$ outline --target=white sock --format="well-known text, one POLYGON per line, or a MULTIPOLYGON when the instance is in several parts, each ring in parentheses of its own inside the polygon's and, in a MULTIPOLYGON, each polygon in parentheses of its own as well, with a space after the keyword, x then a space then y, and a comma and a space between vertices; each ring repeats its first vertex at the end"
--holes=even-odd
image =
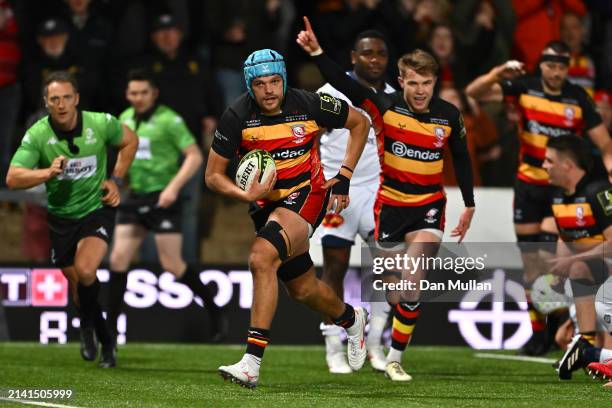
POLYGON ((398 350, 391 347, 389 350, 387 357, 387 363, 393 362, 397 362, 401 363, 402 359, 403 351, 398 350))
POLYGON ((261 358, 258 357, 254 355, 247 353, 245 353, 242 360, 246 361, 246 362, 250 369, 256 372, 259 372, 259 370, 261 363, 261 358))
POLYGON ((606 363, 606 360, 611 360, 607 362, 612 362, 612 349, 601 348, 599 363, 606 363))
POLYGON ((380 302, 371 302, 371 317, 369 323, 369 331, 367 339, 368 348, 381 347, 381 340, 384 329, 387 322, 390 309, 390 305, 388 303, 380 302))
POLYGON ((339 352, 343 352, 343 346, 341 338, 342 328, 338 326, 334 325, 328 325, 321 322, 320 328, 323 335, 325 339, 326 349, 327 354, 331 354, 339 352))

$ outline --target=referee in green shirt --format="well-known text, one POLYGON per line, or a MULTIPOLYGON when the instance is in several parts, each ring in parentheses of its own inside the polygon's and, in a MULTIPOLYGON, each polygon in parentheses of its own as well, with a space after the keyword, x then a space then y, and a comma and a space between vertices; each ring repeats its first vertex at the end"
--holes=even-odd
POLYGON ((149 231, 153 232, 161 266, 164 270, 173 274, 177 280, 187 286, 202 299, 211 321, 212 341, 220 341, 226 334, 228 326, 224 314, 215 303, 209 287, 202 284, 197 271, 185 262, 181 254, 183 239, 181 232, 181 204, 179 198, 180 191, 203 163, 202 155, 196 141, 179 114, 168 107, 157 103, 159 91, 150 74, 143 70, 136 70, 129 73, 126 97, 131 106, 120 115, 121 122, 137 134, 139 142, 135 160, 129 170, 129 197, 119 210, 114 244, 110 259, 111 267, 108 307, 108 316, 110 327, 116 329, 127 283, 127 273, 131 261, 149 231), (179 166, 181 154, 185 158, 179 166))
POLYGON ((11 162, 7 176, 7 186, 12 189, 26 189, 45 183, 48 201, 48 219, 52 249, 51 260, 61 270, 70 282, 73 296, 81 317, 81 356, 87 360, 95 360, 97 353, 97 339, 103 345, 99 365, 103 368, 114 367, 116 363, 114 342, 108 330, 98 301, 99 283, 96 273, 112 238, 115 221, 115 210, 120 201, 118 187, 133 160, 138 144, 137 136, 110 114, 77 110, 79 98, 77 81, 70 73, 60 71, 48 75, 43 88, 43 99, 49 115, 42 118, 27 130, 11 162), (118 158, 111 177, 107 178, 106 169, 108 144, 119 148, 118 158))

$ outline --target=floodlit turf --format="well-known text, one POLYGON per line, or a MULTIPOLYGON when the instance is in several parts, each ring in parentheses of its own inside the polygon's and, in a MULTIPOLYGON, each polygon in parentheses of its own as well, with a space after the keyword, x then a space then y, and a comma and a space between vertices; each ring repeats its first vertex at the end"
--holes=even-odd
MULTIPOLYGON (((44 346, 30 343, 0 343, 0 389, 16 388, 73 389, 76 395, 70 400, 45 400, 50 403, 82 407, 183 407, 188 406, 285 407, 358 406, 379 407, 495 406, 556 407, 579 403, 589 407, 610 406, 612 389, 603 389, 600 382, 592 380, 581 371, 574 373, 573 381, 559 382, 551 366, 543 363, 481 359, 474 357, 475 351, 465 348, 431 347, 410 347, 405 356, 405 366, 414 379, 411 383, 392 383, 381 374, 373 372, 367 363, 360 372, 349 375, 331 375, 326 370, 323 347, 295 347, 272 345, 266 352, 260 383, 256 390, 248 390, 222 380, 217 373, 217 366, 236 362, 242 355, 243 346, 218 346, 129 344, 119 350, 119 367, 104 371, 80 359, 77 344, 44 346)), ((7 403, 3 406, 27 406, 7 403)))

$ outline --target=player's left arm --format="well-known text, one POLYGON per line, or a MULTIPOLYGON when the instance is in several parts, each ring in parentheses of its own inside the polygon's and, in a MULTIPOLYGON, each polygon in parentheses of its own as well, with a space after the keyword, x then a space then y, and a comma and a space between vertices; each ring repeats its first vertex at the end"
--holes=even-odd
POLYGON ((170 182, 164 189, 159 196, 158 205, 163 208, 167 208, 175 202, 181 189, 194 175, 203 163, 203 156, 197 144, 193 144, 184 148, 182 151, 184 158, 183 162, 178 172, 170 182))
MULTIPOLYGON (((111 178, 104 181, 101 188, 106 192, 102 198, 104 204, 114 207, 118 206, 120 202, 119 188, 118 184, 122 184, 124 178, 134 158, 138 148, 138 137, 132 130, 125 125, 121 124, 120 142, 116 145, 118 150, 117 160, 111 178)), ((111 136, 111 142, 114 140, 111 136)))
POLYGON ((158 201, 158 205, 163 208, 167 208, 175 202, 182 188, 194 175, 203 163, 203 156, 194 137, 181 117, 177 115, 166 124, 165 131, 170 138, 176 148, 182 152, 184 159, 179 170, 160 194, 158 201))
POLYGON ((457 183, 461 191, 465 207, 460 217, 458 225, 451 233, 451 237, 460 237, 458 242, 462 242, 470 226, 475 211, 474 192, 473 174, 472 165, 467 145, 467 135, 462 115, 459 113, 456 121, 453 125, 451 134, 448 140, 449 146, 452 156, 457 183))
POLYGON ((308 109, 319 126, 326 127, 330 129, 341 128, 349 129, 349 136, 344 158, 339 173, 324 184, 323 189, 331 188, 331 197, 329 201, 327 211, 334 207, 336 214, 349 206, 349 192, 350 182, 354 170, 365 146, 370 128, 369 120, 362 114, 353 108, 344 100, 335 98, 327 94, 307 94, 308 109))

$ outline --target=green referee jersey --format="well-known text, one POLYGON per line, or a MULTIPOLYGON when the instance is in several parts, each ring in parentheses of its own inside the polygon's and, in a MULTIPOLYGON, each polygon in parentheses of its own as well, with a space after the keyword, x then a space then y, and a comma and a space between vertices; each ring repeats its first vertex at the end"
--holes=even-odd
POLYGON ((183 149, 196 143, 195 139, 185 124, 180 115, 165 105, 157 105, 149 111, 141 115, 137 115, 133 108, 129 108, 120 115, 120 121, 135 132, 138 136, 139 142, 137 154, 129 170, 130 188, 137 193, 146 193, 164 190, 179 170, 179 159, 183 149))
POLYGON ((48 201, 48 209, 51 214, 64 218, 79 219, 103 206, 101 185, 106 178, 107 144, 117 145, 121 143, 123 134, 120 122, 113 116, 107 113, 103 113, 82 111, 78 113, 77 127, 71 132, 63 132, 52 125, 49 116, 43 117, 27 130, 11 162, 11 166, 33 169, 50 167, 54 159, 63 154, 67 159, 63 173, 45 183, 48 201), (78 148, 78 153, 73 153, 69 150, 68 141, 71 137, 78 148))

